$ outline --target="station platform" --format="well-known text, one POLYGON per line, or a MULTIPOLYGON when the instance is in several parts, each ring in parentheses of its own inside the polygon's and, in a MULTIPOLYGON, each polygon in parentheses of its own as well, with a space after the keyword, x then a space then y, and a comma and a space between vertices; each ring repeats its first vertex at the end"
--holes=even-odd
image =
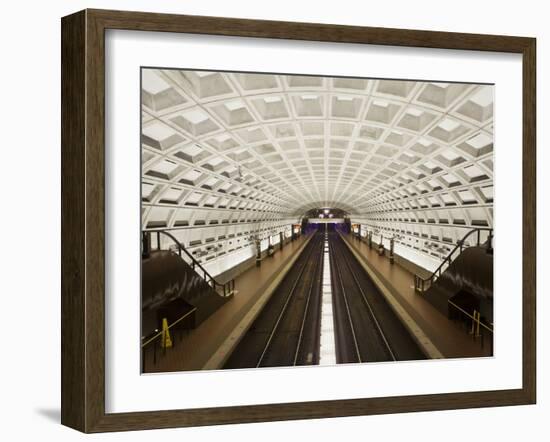
MULTIPOLYGON (((396 312, 420 344, 432 358, 459 358, 492 356, 491 346, 487 343, 482 346, 479 340, 474 340, 463 325, 449 319, 445 316, 414 290, 414 274, 397 263, 391 264, 387 256, 379 255, 375 247, 369 248, 367 243, 349 234, 342 234, 341 236, 364 267, 371 275, 396 312)), ((425 276, 430 275, 426 270, 425 276)))
POLYGON ((285 244, 281 250, 277 246, 274 254, 263 258, 260 266, 253 265, 234 278, 236 294, 196 328, 189 331, 183 335, 174 337, 174 347, 167 350, 163 356, 159 357, 154 365, 148 362, 144 373, 153 373, 177 371, 186 371, 206 369, 220 369, 228 357, 279 283, 290 269, 311 238, 311 235, 301 235, 296 239, 285 244))

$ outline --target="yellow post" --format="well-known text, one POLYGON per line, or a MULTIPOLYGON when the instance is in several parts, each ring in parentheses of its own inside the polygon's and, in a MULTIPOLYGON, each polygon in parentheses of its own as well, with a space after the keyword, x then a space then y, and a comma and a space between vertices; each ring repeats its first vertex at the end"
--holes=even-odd
POLYGON ((162 323, 162 334, 161 347, 164 348, 168 348, 172 347, 172 343, 168 326, 168 322, 166 318, 163 318, 162 323))
POLYGON ((475 336, 475 328, 477 313, 477 312, 474 308, 473 315, 472 324, 470 334, 475 336))

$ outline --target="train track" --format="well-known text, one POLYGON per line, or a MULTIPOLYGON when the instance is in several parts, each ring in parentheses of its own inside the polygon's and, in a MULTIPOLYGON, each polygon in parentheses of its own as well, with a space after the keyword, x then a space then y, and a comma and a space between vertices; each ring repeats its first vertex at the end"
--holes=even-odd
POLYGON ((308 365, 318 364, 320 313, 320 296, 321 288, 323 237, 317 232, 283 280, 225 364, 224 368, 239 368, 308 365))
POLYGON ((338 233, 329 233, 329 245, 331 253, 331 270, 333 277, 333 296, 336 342, 336 358, 338 363, 378 362, 385 361, 422 359, 426 357, 387 303, 385 298, 343 242, 338 233))
MULTIPOLYGON (((317 232, 311 240, 228 359, 224 368, 246 368, 309 365, 319 364, 323 261, 324 233, 317 232)), ((332 299, 337 363, 353 363, 424 359, 424 354, 388 304, 382 294, 342 240, 338 233, 328 233, 332 287, 332 299)))

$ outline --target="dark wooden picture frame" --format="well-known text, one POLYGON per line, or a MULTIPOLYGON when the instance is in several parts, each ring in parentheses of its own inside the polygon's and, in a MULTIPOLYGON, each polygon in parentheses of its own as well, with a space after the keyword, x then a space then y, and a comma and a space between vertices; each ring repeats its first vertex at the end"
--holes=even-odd
POLYGON ((62 340, 62 423, 84 432, 114 431, 344 416, 528 404, 535 403, 536 395, 536 160, 536 42, 533 38, 333 25, 99 10, 86 10, 62 18, 62 340), (522 389, 483 391, 274 404, 124 413, 105 413, 105 115, 105 33, 107 29, 134 30, 314 41, 515 53, 522 55, 523 81, 523 165, 523 285, 522 389))

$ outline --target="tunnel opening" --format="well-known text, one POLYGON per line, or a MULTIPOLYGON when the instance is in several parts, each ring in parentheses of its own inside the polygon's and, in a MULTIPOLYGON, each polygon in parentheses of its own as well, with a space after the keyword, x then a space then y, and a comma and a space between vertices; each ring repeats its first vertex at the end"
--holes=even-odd
POLYGON ((319 230, 324 231, 338 231, 344 233, 351 233, 351 223, 350 214, 345 210, 339 208, 327 207, 321 207, 308 210, 302 217, 302 228, 304 232, 309 233, 319 230))

